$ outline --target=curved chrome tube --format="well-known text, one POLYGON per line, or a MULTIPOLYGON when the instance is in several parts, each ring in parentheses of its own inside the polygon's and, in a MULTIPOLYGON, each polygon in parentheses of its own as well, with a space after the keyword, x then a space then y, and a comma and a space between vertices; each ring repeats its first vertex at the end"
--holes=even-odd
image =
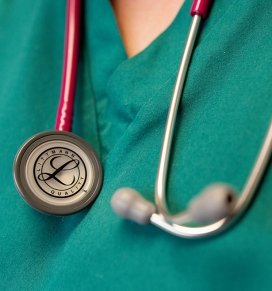
POLYGON ((201 16, 195 15, 193 18, 180 66, 168 114, 164 136, 161 153, 160 161, 157 175, 155 191, 155 197, 157 212, 152 215, 150 219, 151 223, 165 230, 174 235, 187 238, 195 238, 213 235, 224 230, 240 217, 246 210, 254 195, 270 159, 272 151, 272 121, 270 124, 268 132, 258 157, 247 181, 240 197, 236 203, 231 215, 207 226, 195 227, 190 227, 185 224, 191 220, 185 211, 175 215, 171 215, 168 209, 166 201, 166 190, 167 174, 171 149, 173 134, 176 120, 177 112, 180 101, 189 64, 201 20, 201 16))
MULTIPOLYGON (((264 174, 266 168, 270 160, 272 152, 272 122, 271 120, 269 128, 259 154, 245 185, 241 195, 236 204, 231 215, 207 226, 195 227, 190 227, 177 224, 178 219, 178 215, 171 215, 168 211, 165 213, 167 206, 163 204, 164 202, 160 201, 164 208, 164 212, 162 212, 157 208, 158 213, 153 214, 151 217, 151 223, 163 229, 172 234, 180 237, 191 238, 207 237, 218 233, 224 230, 233 224, 237 219, 243 215, 253 198, 257 188, 264 174)), ((180 213, 180 219, 178 223, 185 223, 189 220, 185 213, 180 213)), ((157 182, 162 186, 165 181, 158 179, 157 182)), ((165 200, 165 192, 161 192, 160 195, 165 200)))
POLYGON ((168 211, 165 198, 165 190, 167 175, 167 173, 170 155, 173 136, 177 113, 184 86, 186 76, 188 69, 189 64, 193 50, 202 17, 195 15, 192 20, 192 22, 181 61, 173 94, 168 114, 162 147, 160 160, 158 172, 156 181, 155 194, 155 200, 158 211, 165 216, 168 216, 168 211))

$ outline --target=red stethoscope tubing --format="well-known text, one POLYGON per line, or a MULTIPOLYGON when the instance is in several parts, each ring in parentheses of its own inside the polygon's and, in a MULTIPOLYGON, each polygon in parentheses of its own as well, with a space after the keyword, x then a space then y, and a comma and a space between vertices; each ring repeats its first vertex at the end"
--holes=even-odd
POLYGON ((61 88, 59 105, 57 110, 57 114, 55 126, 55 130, 60 131, 71 131, 72 127, 73 110, 74 104, 76 86, 77 76, 77 71, 79 48, 80 20, 81 0, 68 0, 67 3, 66 26, 65 35, 64 56, 63 67, 62 81, 61 88))

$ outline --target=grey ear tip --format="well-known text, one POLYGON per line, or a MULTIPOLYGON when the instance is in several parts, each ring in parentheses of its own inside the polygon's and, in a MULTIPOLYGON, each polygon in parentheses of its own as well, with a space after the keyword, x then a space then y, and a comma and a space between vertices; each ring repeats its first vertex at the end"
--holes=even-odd
POLYGON ((237 200, 236 198, 235 191, 229 186, 225 184, 221 183, 217 183, 209 186, 204 189, 201 194, 193 198, 189 205, 188 210, 192 219, 198 222, 203 223, 212 223, 230 215, 237 200))
POLYGON ((136 190, 129 188, 121 188, 114 192, 111 202, 111 206, 115 213, 124 218, 129 219, 136 222, 140 224, 145 224, 149 223, 151 215, 155 212, 155 206, 151 203, 143 198, 136 190))

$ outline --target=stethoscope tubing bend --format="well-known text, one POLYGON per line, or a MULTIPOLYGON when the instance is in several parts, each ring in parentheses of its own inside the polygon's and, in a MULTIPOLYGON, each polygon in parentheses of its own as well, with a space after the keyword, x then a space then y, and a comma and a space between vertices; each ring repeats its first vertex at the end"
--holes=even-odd
POLYGON ((234 207, 232 212, 229 216, 208 225, 197 227, 186 226, 186 222, 190 222, 190 218, 186 211, 172 215, 168 209, 166 199, 166 187, 169 161, 174 130, 176 122, 178 108, 180 103, 188 69, 193 50, 199 29, 202 18, 199 14, 193 14, 193 17, 179 69, 168 113, 158 169, 155 188, 155 201, 157 212, 152 215, 150 219, 151 223, 159 227, 176 236, 187 238, 197 238, 210 236, 221 232, 225 229, 233 224, 237 219, 243 215, 252 200, 257 188, 260 183, 270 159, 272 150, 272 122, 271 122, 265 139, 258 156, 242 192, 234 207))

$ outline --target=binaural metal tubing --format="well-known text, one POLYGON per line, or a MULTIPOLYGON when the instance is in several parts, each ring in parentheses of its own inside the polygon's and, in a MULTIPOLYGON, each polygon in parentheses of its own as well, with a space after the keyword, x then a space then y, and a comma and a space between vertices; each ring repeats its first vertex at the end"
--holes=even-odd
POLYGON ((169 214, 167 207, 165 195, 165 190, 167 177, 167 173, 171 148, 177 112, 179 105, 182 93, 189 64, 201 21, 201 17, 197 15, 193 16, 193 17, 191 26, 189 32, 184 51, 181 61, 174 90, 168 115, 166 125, 162 147, 160 160, 156 182, 155 191, 155 201, 157 206, 157 210, 165 216, 168 216, 169 214))
POLYGON ((272 153, 272 121, 271 119, 270 123, 266 136, 258 157, 253 168, 252 169, 250 174, 244 187, 241 195, 239 200, 238 201, 234 210, 235 213, 242 212, 245 210, 251 201, 260 182, 262 178, 266 168, 269 163, 272 153))
POLYGON ((198 15, 194 15, 181 61, 168 114, 162 147, 155 188, 155 199, 157 212, 150 217, 150 222, 160 228, 176 236, 187 238, 195 238, 211 236, 222 231, 234 223, 246 210, 254 195, 271 157, 272 149, 272 122, 271 122, 264 142, 255 163, 242 192, 234 207, 230 216, 221 219, 214 223, 205 226, 193 227, 186 226, 186 223, 190 222, 190 217, 186 211, 173 215, 168 210, 166 199, 166 189, 167 175, 172 142, 173 134, 176 122, 177 112, 185 82, 187 72, 202 17, 198 15))
MULTIPOLYGON (((264 174, 265 170, 268 165, 271 158, 272 152, 272 121, 271 121, 265 138, 255 163, 248 178, 241 195, 236 204, 231 215, 216 222, 205 226, 197 227, 189 227, 175 223, 170 219, 176 220, 177 215, 172 216, 168 213, 167 217, 158 211, 151 216, 150 222, 160 228, 176 236, 187 238, 198 238, 211 236, 219 233, 229 227, 243 215, 249 205, 264 174)), ((180 213, 181 219, 182 220, 184 216, 186 219, 186 214, 180 213)), ((185 224, 188 220, 184 219, 185 224)))

